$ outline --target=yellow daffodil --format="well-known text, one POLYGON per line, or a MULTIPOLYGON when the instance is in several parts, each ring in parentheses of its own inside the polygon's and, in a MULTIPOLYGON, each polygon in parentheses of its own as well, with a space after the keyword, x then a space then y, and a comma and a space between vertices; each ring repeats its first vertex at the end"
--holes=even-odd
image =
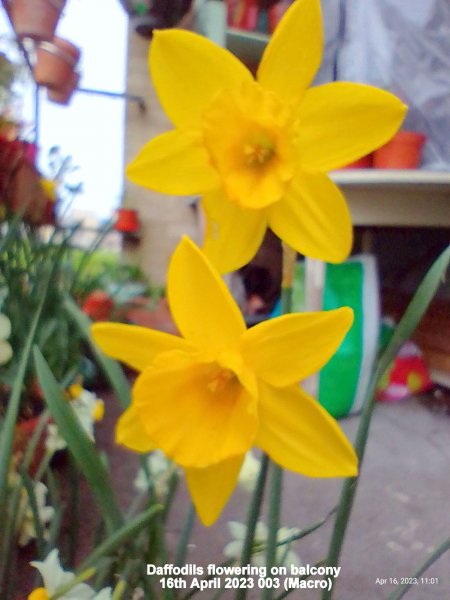
POLYGON ((128 176, 134 182, 159 192, 177 195, 202 194, 207 223, 204 251, 222 273, 244 266, 254 255, 268 226, 289 245, 302 254, 331 262, 339 262, 346 258, 352 246, 352 228, 348 209, 342 194, 325 173, 351 162, 385 143, 401 125, 406 108, 393 94, 365 85, 347 82, 335 82, 315 87, 309 87, 320 64, 323 44, 320 0, 296 0, 285 14, 265 51, 255 79, 246 67, 228 51, 192 32, 177 30, 155 32, 150 51, 150 71, 161 105, 176 128, 151 140, 128 167, 128 176))
POLYGON ((320 369, 336 350, 352 323, 352 311, 347 308, 318 313, 291 314, 267 321, 247 330, 242 315, 221 278, 201 251, 187 238, 183 238, 172 257, 168 273, 168 297, 172 315, 182 337, 137 326, 109 323, 96 323, 92 328, 94 339, 107 354, 126 363, 141 372, 133 388, 132 404, 120 418, 115 435, 118 442, 138 452, 146 452, 159 448, 185 470, 188 486, 201 519, 206 525, 214 522, 234 489, 245 454, 254 445, 266 452, 276 463, 290 470, 312 477, 352 476, 356 474, 357 460, 354 451, 337 424, 319 404, 298 386, 298 382, 320 369))

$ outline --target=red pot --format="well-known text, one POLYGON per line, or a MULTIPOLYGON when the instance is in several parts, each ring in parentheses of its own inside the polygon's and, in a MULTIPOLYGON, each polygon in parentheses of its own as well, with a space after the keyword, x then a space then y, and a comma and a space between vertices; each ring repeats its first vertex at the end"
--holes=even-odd
POLYGON ((140 226, 138 216, 138 212, 133 209, 129 209, 121 208, 117 210, 117 219, 114 226, 114 230, 126 233, 137 233, 140 226))
POLYGON ((36 54, 36 63, 33 71, 35 82, 41 85, 58 90, 64 89, 73 84, 76 75, 75 68, 79 60, 81 52, 79 48, 67 40, 55 37, 52 42, 44 41, 39 44, 36 54))
POLYGON ((38 40, 52 40, 59 19, 65 4, 66 0, 10 0, 10 5, 11 17, 14 29, 19 38, 29 37, 38 40))
POLYGON ((420 133, 408 131, 399 131, 389 142, 374 152, 374 167, 382 169, 415 169, 420 166, 422 155, 422 149, 426 139, 426 136, 420 133))
POLYGON ((52 88, 49 87, 47 91, 47 98, 51 101, 63 105, 68 105, 79 82, 80 76, 77 72, 73 71, 70 78, 69 82, 65 85, 58 89, 54 87, 52 88))

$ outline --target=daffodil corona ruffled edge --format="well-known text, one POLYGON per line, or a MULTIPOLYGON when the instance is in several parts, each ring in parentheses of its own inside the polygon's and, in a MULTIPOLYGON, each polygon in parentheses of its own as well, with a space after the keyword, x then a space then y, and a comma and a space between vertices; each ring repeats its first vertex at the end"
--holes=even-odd
POLYGON ((201 520, 207 525, 214 523, 234 489, 245 454, 253 446, 259 447, 281 466, 311 477, 339 477, 356 475, 357 460, 353 449, 335 421, 316 401, 300 388, 299 382, 320 369, 336 351, 353 321, 353 312, 347 308, 317 313, 291 314, 267 321, 247 330, 243 317, 223 281, 208 260, 192 241, 184 237, 174 253, 168 270, 168 297, 171 311, 181 337, 137 326, 109 323, 94 323, 92 330, 95 341, 109 355, 124 362, 141 372, 133 388, 132 403, 119 420, 116 433, 117 441, 135 451, 145 453, 158 448, 185 470, 188 485, 201 520))
POLYGON ((150 73, 162 106, 175 128, 151 140, 128 167, 127 174, 132 181, 156 191, 174 195, 201 194, 207 222, 204 250, 220 272, 232 271, 247 263, 255 255, 267 227, 301 254, 331 262, 340 262, 348 256, 352 245, 352 229, 350 215, 344 197, 326 173, 353 161, 387 142, 400 126, 406 111, 405 105, 391 93, 366 85, 348 82, 334 82, 309 88, 321 62, 323 45, 322 20, 319 0, 298 0, 288 9, 266 48, 255 80, 246 67, 227 50, 192 32, 174 30, 156 31, 150 49, 150 73))

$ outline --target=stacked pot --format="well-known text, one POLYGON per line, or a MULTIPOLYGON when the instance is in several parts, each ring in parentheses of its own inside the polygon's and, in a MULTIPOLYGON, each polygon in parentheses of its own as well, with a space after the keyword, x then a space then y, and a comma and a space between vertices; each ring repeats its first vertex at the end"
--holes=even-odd
POLYGON ((62 38, 55 36, 56 27, 67 0, 9 0, 11 19, 18 39, 29 38, 34 40, 36 48, 36 60, 34 65, 33 74, 36 83, 47 88, 48 92, 48 99, 59 104, 68 104, 78 84, 80 76, 77 69, 81 53, 79 48, 71 42, 62 38))

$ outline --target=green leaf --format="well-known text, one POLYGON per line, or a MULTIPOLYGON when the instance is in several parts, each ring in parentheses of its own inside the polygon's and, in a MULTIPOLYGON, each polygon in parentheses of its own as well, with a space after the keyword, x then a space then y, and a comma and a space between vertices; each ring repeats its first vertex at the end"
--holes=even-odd
POLYGON ((38 347, 34 347, 34 358, 37 375, 49 409, 79 468, 86 478, 102 512, 108 531, 113 531, 122 525, 123 519, 115 495, 108 472, 98 454, 94 445, 84 430, 68 404, 64 399, 60 388, 38 347))
POLYGON ((157 515, 163 511, 163 506, 156 504, 151 507, 136 517, 130 522, 124 525, 118 530, 111 535, 86 558, 77 570, 82 571, 96 564, 98 560, 113 553, 127 541, 138 533, 157 515))
POLYGON ((90 346, 93 353, 98 363, 101 367, 111 386, 117 397, 122 408, 125 409, 130 405, 131 401, 129 383, 121 367, 118 362, 108 357, 98 348, 91 335, 90 329, 92 324, 90 320, 79 308, 72 298, 66 296, 65 307, 67 311, 77 324, 83 336, 90 346))

